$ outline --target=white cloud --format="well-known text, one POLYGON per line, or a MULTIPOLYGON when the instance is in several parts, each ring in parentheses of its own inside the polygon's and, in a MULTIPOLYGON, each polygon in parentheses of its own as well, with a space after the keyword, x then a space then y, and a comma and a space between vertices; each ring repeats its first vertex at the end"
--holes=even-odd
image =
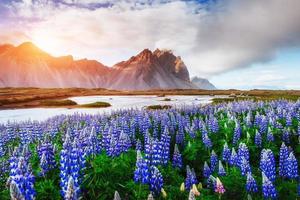
MULTIPOLYGON (((98 8, 93 10, 77 7, 44 3, 39 4, 28 1, 26 5, 18 3, 13 4, 17 16, 40 19, 21 23, 14 28, 19 31, 24 26, 26 27, 25 34, 34 41, 47 40, 46 50, 57 55, 66 54, 72 54, 78 57, 87 57, 97 59, 109 65, 122 59, 126 59, 145 48, 169 48, 182 57, 193 75, 210 76, 234 69, 249 66, 254 63, 267 61, 273 58, 279 49, 295 46, 300 46, 300 0, 294 0, 225 0, 208 7, 190 2, 176 1, 171 1, 167 3, 160 3, 160 1, 154 1, 150 4, 145 1, 113 1, 114 6, 107 8, 98 8)), ((86 1, 76 0, 68 3, 105 3, 109 1, 96 1, 92 0, 86 1)))

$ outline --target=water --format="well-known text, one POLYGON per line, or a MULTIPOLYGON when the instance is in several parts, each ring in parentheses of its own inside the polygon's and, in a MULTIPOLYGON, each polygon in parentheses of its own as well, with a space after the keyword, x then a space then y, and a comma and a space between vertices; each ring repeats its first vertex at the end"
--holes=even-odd
POLYGON ((79 104, 93 103, 99 101, 109 102, 113 106, 106 108, 76 108, 72 109, 64 108, 35 108, 0 110, 0 123, 5 123, 9 121, 13 122, 16 121, 36 120, 40 121, 57 115, 64 114, 70 115, 76 113, 98 114, 99 113, 109 113, 113 110, 133 108, 141 109, 147 106, 160 104, 161 105, 171 105, 175 106, 186 105, 193 105, 206 104, 211 102, 212 98, 221 97, 221 96, 211 97, 213 96, 168 96, 164 97, 150 96, 83 96, 79 97, 75 97, 69 98, 79 104), (165 98, 170 98, 172 101, 161 101, 165 98))

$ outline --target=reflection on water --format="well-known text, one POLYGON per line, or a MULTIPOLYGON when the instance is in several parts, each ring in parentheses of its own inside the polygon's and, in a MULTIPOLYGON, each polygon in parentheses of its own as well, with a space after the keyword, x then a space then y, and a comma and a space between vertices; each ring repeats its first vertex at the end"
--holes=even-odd
POLYGON ((22 109, 18 109, 0 110, 0 123, 5 123, 8 121, 14 121, 37 120, 44 120, 48 118, 57 115, 64 114, 71 115, 69 114, 80 113, 94 114, 103 113, 109 113, 113 110, 125 109, 130 108, 136 108, 140 109, 146 106, 160 104, 164 104, 176 106, 185 105, 189 105, 206 104, 211 102, 212 96, 168 96, 164 97, 150 96, 84 96, 80 97, 76 97, 68 98, 80 104, 92 103, 99 101, 109 102, 113 106, 106 108, 76 108, 72 109, 62 108, 38 108, 22 109), (172 101, 162 101, 166 98, 170 98, 172 101))

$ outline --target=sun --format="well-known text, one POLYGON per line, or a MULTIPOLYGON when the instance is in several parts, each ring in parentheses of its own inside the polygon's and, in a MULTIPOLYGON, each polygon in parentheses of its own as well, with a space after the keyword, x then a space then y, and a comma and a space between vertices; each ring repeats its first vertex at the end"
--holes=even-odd
POLYGON ((36 45, 41 49, 44 51, 53 55, 57 55, 57 54, 59 51, 59 46, 58 42, 50 37, 45 36, 41 35, 36 35, 38 36, 33 36, 32 42, 36 45))

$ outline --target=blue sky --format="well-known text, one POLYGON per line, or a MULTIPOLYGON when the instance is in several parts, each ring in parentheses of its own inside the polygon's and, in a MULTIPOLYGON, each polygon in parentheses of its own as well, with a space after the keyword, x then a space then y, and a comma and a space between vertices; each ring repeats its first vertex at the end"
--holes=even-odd
POLYGON ((190 0, 186 1, 174 0, 55 0, 5 0, 0 2, 0 43, 11 43, 17 45, 25 41, 31 41, 44 50, 55 56, 70 54, 77 59, 84 58, 95 59, 109 66, 133 56, 146 48, 153 50, 157 48, 164 49, 171 49, 175 55, 181 56, 189 70, 191 76, 197 76, 207 78, 219 88, 225 89, 229 88, 248 89, 258 88, 285 89, 299 89, 300 83, 297 76, 300 71, 300 0, 270 0, 266 1, 258 0, 190 0))
POLYGON ((260 89, 296 89, 300 90, 300 48, 294 48, 292 49, 280 51, 274 60, 266 62, 267 63, 254 64, 251 66, 223 73, 212 77, 211 82, 217 87, 221 89, 235 88, 236 89, 251 89, 255 88, 260 89))

